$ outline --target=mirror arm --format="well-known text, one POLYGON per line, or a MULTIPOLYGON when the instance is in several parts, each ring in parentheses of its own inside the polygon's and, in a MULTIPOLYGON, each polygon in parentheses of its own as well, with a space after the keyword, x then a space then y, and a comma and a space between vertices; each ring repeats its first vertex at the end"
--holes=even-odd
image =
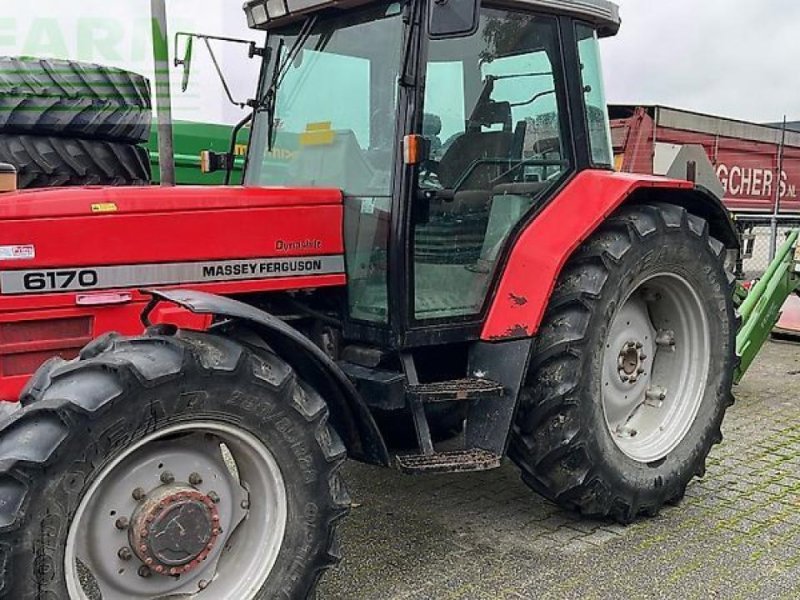
POLYGON ((185 66, 186 61, 178 58, 179 54, 178 52, 181 39, 185 37, 199 39, 203 40, 207 48, 210 55, 216 71, 229 101, 234 105, 243 109, 249 106, 253 106, 252 101, 240 102, 234 99, 231 92, 230 87, 226 79, 212 47, 210 43, 211 40, 246 45, 248 45, 248 58, 263 57, 266 53, 266 48, 259 47, 255 41, 221 36, 215 36, 185 32, 176 32, 174 40, 175 48, 174 61, 175 67, 185 66))
MULTIPOLYGON (((175 55, 177 58, 179 47, 180 39, 184 37, 192 37, 198 39, 219 41, 246 45, 250 47, 250 57, 261 56, 264 50, 258 47, 257 43, 251 40, 221 36, 217 36, 193 33, 189 32, 177 32, 175 35, 175 55)), ((182 65, 182 60, 178 66, 182 65)))
POLYGON ((249 104, 246 102, 238 102, 233 97, 228 83, 221 68, 208 38, 203 38, 212 60, 214 67, 223 86, 223 88, 230 102, 240 108, 244 108, 249 104))

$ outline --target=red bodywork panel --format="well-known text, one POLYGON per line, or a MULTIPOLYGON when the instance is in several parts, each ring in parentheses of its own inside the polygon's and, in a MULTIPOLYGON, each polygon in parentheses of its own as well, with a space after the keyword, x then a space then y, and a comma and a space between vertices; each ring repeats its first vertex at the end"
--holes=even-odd
POLYGON ((615 173, 608 171, 584 171, 577 175, 541 213, 525 229, 517 240, 502 276, 480 337, 486 341, 520 339, 536 335, 558 276, 569 257, 595 230, 613 212, 636 190, 645 187, 679 189, 693 189, 693 183, 653 177, 615 173))
MULTIPOLYGON (((131 335, 142 331, 139 315, 148 299, 136 290, 142 287, 185 287, 225 295, 345 285, 342 194, 337 190, 313 189, 218 188, 204 187, 161 188, 77 188, 20 192, 0 196, 0 400, 15 400, 28 376, 49 356, 73 357, 89 340, 111 330, 131 335)), ((199 328, 208 326, 208 317, 196 315, 175 307, 163 306, 154 316, 154 320, 199 328)))

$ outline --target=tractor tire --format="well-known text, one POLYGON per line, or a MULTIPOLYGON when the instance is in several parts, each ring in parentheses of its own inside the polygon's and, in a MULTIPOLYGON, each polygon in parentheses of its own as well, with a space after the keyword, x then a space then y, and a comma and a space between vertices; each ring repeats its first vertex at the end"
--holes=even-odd
POLYGON ((149 140, 152 117, 151 91, 149 81, 141 75, 106 66, 62 60, 6 57, 0 57, 0 133, 8 133, 66 137, 138 144, 149 140))
POLYGON ((724 268, 726 248, 709 234, 708 223, 677 206, 657 204, 626 207, 610 218, 574 255, 560 274, 535 344, 508 453, 521 469, 523 479, 530 487, 561 506, 591 517, 610 517, 627 524, 640 515, 655 516, 664 504, 679 502, 693 476, 703 476, 708 453, 722 438, 720 427, 727 408, 734 402, 731 390, 734 370, 737 317, 733 303, 734 278, 724 268))
POLYGON ((0 134, 0 161, 14 165, 18 172, 18 185, 20 189, 93 185, 124 186, 149 185, 151 176, 149 153, 145 148, 129 144, 50 137, 0 134))
POLYGON ((0 583, 0 598, 19 600, 41 599, 190 597, 239 600, 310 597, 322 573, 339 560, 337 526, 351 505, 338 471, 346 458, 343 444, 328 422, 328 409, 321 397, 275 354, 220 335, 153 328, 141 337, 126 338, 111 333, 89 344, 74 361, 46 363, 47 374, 26 389, 30 403, 7 420, 0 430, 0 583))

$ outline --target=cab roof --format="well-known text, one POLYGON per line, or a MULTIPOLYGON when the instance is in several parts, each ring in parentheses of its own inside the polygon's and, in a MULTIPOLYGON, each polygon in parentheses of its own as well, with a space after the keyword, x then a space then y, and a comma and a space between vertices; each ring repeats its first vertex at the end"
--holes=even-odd
MULTIPOLYGON (((586 20, 592 23, 602 37, 613 36, 618 32, 621 22, 618 5, 608 0, 491 0, 486 4, 526 9, 533 11, 540 10, 560 14, 565 14, 586 20)), ((294 20, 302 15, 327 9, 338 9, 343 10, 367 4, 375 0, 248 0, 244 5, 250 28, 267 30, 294 20)))

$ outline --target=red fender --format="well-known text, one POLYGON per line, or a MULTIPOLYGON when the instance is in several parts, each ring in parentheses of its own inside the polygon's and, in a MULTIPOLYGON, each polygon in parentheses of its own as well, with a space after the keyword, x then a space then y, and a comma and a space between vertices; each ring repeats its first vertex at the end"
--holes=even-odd
POLYGON ((589 170, 582 172, 569 182, 554 200, 521 233, 511 253, 482 331, 481 339, 485 341, 503 341, 531 337, 537 333, 559 274, 571 255, 632 193, 641 188, 691 190, 695 186, 690 182, 633 174, 614 173, 610 171, 589 170))

